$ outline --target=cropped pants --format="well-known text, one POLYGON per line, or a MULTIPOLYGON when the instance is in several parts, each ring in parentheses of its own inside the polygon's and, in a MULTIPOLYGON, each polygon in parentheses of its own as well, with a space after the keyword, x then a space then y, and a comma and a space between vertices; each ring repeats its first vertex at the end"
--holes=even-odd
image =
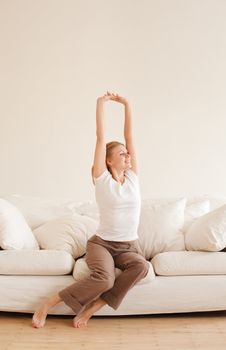
POLYGON ((105 240, 94 234, 87 242, 87 246, 85 258, 88 266, 91 271, 90 276, 84 278, 67 287, 59 292, 59 295, 64 302, 77 314, 81 312, 87 304, 100 297, 111 307, 116 310, 119 306, 129 289, 133 287, 136 283, 147 275, 149 267, 149 263, 145 259, 140 253, 138 244, 138 240, 118 242, 105 240), (121 274, 115 279, 115 267, 116 267, 122 270, 121 274))

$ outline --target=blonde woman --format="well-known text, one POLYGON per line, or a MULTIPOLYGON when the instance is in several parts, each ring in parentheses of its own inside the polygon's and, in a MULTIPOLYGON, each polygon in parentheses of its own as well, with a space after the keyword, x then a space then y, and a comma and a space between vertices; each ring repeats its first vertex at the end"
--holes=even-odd
POLYGON ((49 309, 60 302, 64 302, 75 312, 76 316, 73 320, 73 326, 78 328, 86 325, 91 316, 106 304, 116 310, 129 290, 148 273, 149 265, 139 250, 137 229, 139 222, 141 200, 139 187, 137 163, 133 139, 131 109, 128 101, 124 97, 108 92, 97 99, 96 110, 96 143, 92 173, 93 182, 95 186, 96 201, 99 208, 100 216, 99 226, 95 234, 87 241, 86 254, 86 262, 91 272, 89 276, 67 287, 45 301, 39 309, 34 313, 32 321, 33 327, 40 328, 44 326, 49 309), (117 141, 113 141, 106 143, 104 125, 104 104, 109 101, 123 104, 125 108, 124 132, 125 144, 117 141), (121 274, 115 279, 115 267, 122 270, 121 274))

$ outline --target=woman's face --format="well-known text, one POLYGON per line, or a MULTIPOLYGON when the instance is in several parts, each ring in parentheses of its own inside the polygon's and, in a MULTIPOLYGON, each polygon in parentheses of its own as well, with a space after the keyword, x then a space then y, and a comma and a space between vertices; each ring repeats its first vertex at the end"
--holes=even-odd
POLYGON ((130 167, 131 169, 131 161, 129 153, 127 151, 126 147, 122 145, 119 145, 113 148, 110 158, 107 159, 108 166, 110 166, 110 168, 114 168, 119 171, 124 171, 129 169, 130 167))

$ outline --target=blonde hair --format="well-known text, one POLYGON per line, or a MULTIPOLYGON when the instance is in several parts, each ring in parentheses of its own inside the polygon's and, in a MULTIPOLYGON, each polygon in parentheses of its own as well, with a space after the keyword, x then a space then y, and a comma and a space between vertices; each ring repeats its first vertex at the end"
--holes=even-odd
MULTIPOLYGON (((106 143, 106 156, 105 160, 106 162, 106 166, 109 172, 111 172, 111 170, 107 163, 107 159, 110 158, 115 147, 119 146, 120 145, 124 146, 124 144, 120 142, 116 141, 109 141, 111 142, 106 143)), ((94 166, 92 166, 91 171, 93 184, 95 185, 93 177, 93 174, 94 166)))
MULTIPOLYGON (((114 148, 120 145, 123 145, 124 147, 124 144, 120 142, 116 141, 110 141, 112 142, 108 142, 106 145, 106 160, 111 157, 112 153, 114 148)), ((109 171, 110 171, 110 167, 107 165, 107 161, 106 164, 106 165, 109 171)))

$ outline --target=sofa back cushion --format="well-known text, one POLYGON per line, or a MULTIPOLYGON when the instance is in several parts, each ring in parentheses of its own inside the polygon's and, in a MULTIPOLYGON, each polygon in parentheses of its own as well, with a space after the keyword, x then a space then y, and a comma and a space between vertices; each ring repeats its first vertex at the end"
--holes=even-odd
POLYGON ((85 254, 87 241, 96 231, 98 225, 98 221, 91 218, 87 216, 74 213, 75 214, 66 215, 56 219, 47 222, 37 228, 33 230, 33 232, 41 248, 44 249, 63 250, 71 254, 75 259, 85 254))
POLYGON ((14 194, 10 195, 6 195, 2 198, 6 200, 15 206, 23 215, 29 227, 33 230, 46 222, 63 216, 72 214, 77 206, 79 206, 79 202, 76 202, 68 199, 58 198, 49 198, 34 196, 29 196, 14 194))
POLYGON ((200 199, 202 200, 197 199, 199 200, 187 201, 187 203, 185 209, 185 215, 184 219, 183 232, 185 233, 192 224, 201 216, 209 212, 210 210, 210 201, 206 199, 200 199))
POLYGON ((174 250, 185 250, 183 231, 182 231, 184 223, 184 213, 186 202, 186 198, 182 198, 171 203, 157 204, 147 200, 142 202, 140 221, 138 229, 139 241, 140 248, 144 257, 148 260, 150 259, 160 252, 174 250))
MULTIPOLYGON (((186 206, 184 206, 184 198, 147 198, 142 200, 141 214, 140 221, 140 225, 138 230, 139 236, 140 251, 142 255, 149 259, 159 252, 169 250, 185 250, 184 239, 184 233, 188 228, 196 219, 210 210, 210 205, 209 200, 204 197, 191 197, 186 202, 186 206)), ((82 215, 85 215, 98 221, 99 217, 98 208, 95 201, 85 201, 76 207, 76 211, 82 215)))
POLYGON ((0 247, 3 249, 39 249, 39 245, 34 236, 31 229, 28 225, 24 217, 20 211, 12 204, 4 199, 0 198, 0 247))
POLYGON ((219 251, 226 247, 226 204, 221 206, 198 218, 189 228, 185 233, 185 244, 187 250, 194 250, 215 251, 219 251))

